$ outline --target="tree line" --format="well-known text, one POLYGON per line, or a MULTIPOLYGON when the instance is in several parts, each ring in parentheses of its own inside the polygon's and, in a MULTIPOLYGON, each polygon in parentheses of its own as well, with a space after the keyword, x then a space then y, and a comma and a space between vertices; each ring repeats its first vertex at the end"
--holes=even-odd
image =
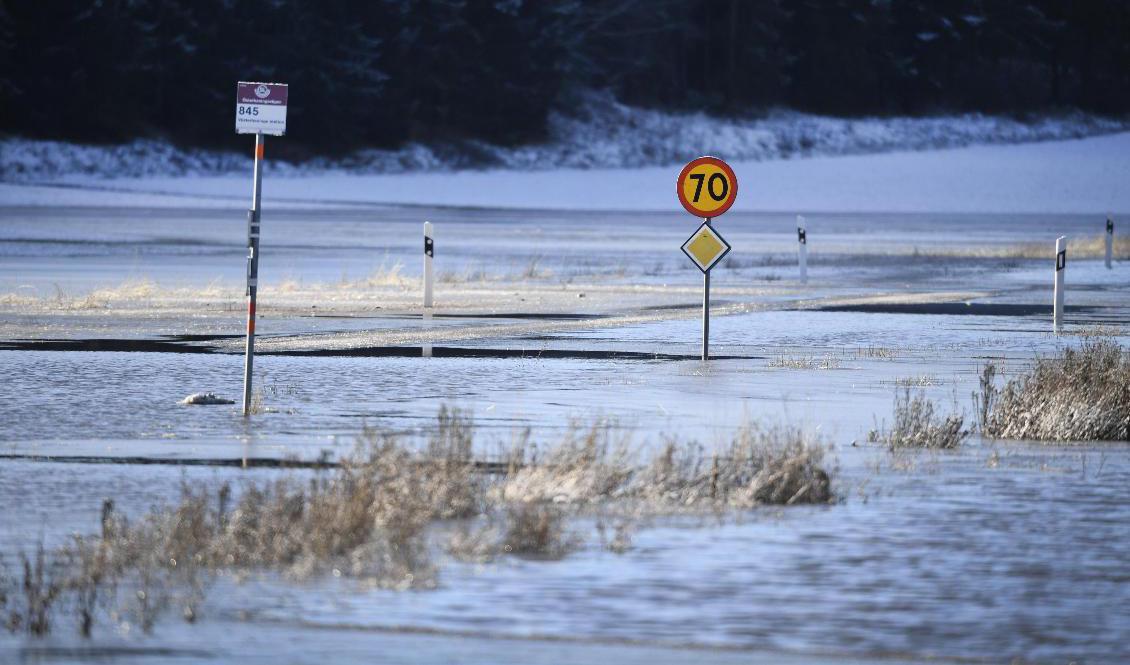
POLYGON ((610 88, 624 102, 650 107, 740 114, 777 106, 837 115, 908 114, 972 111, 1015 113, 1066 107, 1117 115, 1130 110, 1130 2, 1119 0, 505 0, 0 0, 0 132, 36 137, 99 142, 155 137, 194 146, 233 146, 233 100, 236 80, 280 81, 291 84, 289 151, 292 156, 341 153, 360 147, 395 147, 409 141, 456 142, 474 139, 512 145, 542 139, 550 110, 569 107, 573 91, 610 88))

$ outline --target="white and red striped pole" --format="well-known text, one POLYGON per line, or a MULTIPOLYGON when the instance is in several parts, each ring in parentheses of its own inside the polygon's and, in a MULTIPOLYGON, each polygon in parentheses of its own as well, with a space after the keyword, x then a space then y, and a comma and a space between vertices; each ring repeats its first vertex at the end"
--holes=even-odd
POLYGON ((257 280, 259 257, 260 218, 262 169, 264 157, 264 135, 260 131, 256 135, 254 159, 252 208, 248 212, 248 256, 247 289, 248 302, 242 414, 247 417, 250 413, 251 402, 256 310, 257 280))

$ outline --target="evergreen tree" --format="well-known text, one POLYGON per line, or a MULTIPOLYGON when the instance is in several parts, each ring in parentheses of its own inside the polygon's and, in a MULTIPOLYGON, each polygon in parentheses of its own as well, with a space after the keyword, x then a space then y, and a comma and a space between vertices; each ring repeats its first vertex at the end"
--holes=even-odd
POLYGON ((1130 2, 1119 0, 745 0, 322 0, 0 0, 0 127, 8 133, 82 141, 117 141, 158 136, 194 146, 246 146, 232 131, 232 100, 239 79, 290 83, 289 138, 277 148, 291 156, 344 152, 363 146, 395 147, 409 141, 518 143, 542 138, 550 109, 569 103, 573 90, 610 89, 623 101, 644 106, 741 113, 777 105, 838 114, 909 114, 977 110, 1003 113, 1070 106, 1110 114, 1130 111, 1130 2))

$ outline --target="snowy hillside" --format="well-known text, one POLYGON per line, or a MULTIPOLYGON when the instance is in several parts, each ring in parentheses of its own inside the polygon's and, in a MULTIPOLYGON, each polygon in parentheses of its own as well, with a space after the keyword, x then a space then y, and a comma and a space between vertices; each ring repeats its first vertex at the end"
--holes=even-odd
MULTIPOLYGON (((268 160, 268 172, 287 175, 313 175, 340 172, 370 174, 488 169, 545 170, 560 168, 634 168, 677 164, 700 154, 715 154, 732 161, 750 162, 817 156, 831 156, 948 148, 980 144, 1017 143, 1085 137, 1130 129, 1130 120, 1115 120, 1077 112, 1026 120, 977 114, 920 118, 834 118, 778 110, 761 117, 723 119, 699 113, 673 113, 630 107, 616 102, 608 93, 586 94, 574 112, 551 114, 547 142, 519 147, 504 147, 478 142, 438 145, 412 144, 398 150, 362 150, 341 160, 316 159, 296 165, 268 160)), ((118 146, 90 146, 11 138, 0 140, 0 180, 11 182, 41 182, 72 176, 117 177, 216 175, 245 172, 247 157, 243 154, 177 148, 159 141, 138 141, 118 146)), ((290 132, 302 132, 302 117, 290 118, 290 132)))
MULTIPOLYGON (((1130 131, 1085 139, 872 154, 732 162, 742 188, 733 210, 799 212, 1105 213, 1130 211, 1130 190, 1124 185, 1130 170, 1130 131)), ((674 190, 677 165, 634 168, 525 170, 503 169, 385 174, 360 174, 345 172, 309 173, 302 177, 266 177, 262 186, 266 208, 388 204, 516 208, 679 211, 674 190)), ((107 179, 78 175, 43 184, 0 184, 0 205, 69 206, 214 207, 238 209, 248 204, 250 191, 249 165, 238 173, 215 176, 148 176, 107 179)))

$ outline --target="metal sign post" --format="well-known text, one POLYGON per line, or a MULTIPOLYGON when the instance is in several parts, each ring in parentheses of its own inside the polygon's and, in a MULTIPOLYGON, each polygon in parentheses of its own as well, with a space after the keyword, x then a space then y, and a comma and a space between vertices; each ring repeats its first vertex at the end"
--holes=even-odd
POLYGON ((703 332, 702 357, 704 361, 709 359, 710 271, 732 248, 712 226, 710 218, 704 218, 704 222, 688 240, 682 245, 682 250, 703 273, 704 292, 703 297, 703 332))
MULTIPOLYGON (((710 311, 710 269, 703 271, 703 283, 704 287, 703 298, 702 337, 702 360, 705 361, 709 360, 709 333, 710 311)), ((710 227, 710 219, 705 217, 704 222, 706 226, 710 227)))
POLYGON ((289 88, 285 83, 237 82, 235 123, 237 134, 255 134, 252 205, 248 215, 247 297, 248 301, 242 410, 244 416, 250 415, 252 390, 258 268, 260 253, 260 234, 262 178, 266 134, 281 136, 285 134, 289 88))
POLYGON ((695 159, 684 166, 677 179, 676 188, 677 197, 684 208, 693 215, 703 218, 704 222, 684 244, 681 249, 703 273, 702 361, 709 361, 710 274, 711 270, 732 248, 712 226, 712 219, 725 213, 735 203, 738 186, 737 178, 732 168, 722 160, 712 156, 704 156, 695 159))
POLYGON ((259 254, 262 166, 264 155, 264 137, 262 132, 257 132, 256 137, 253 176, 253 186, 252 207, 248 212, 248 251, 247 290, 248 302, 242 411, 244 416, 249 415, 251 405, 257 286, 259 254))
POLYGON ((1061 236, 1056 241, 1056 256, 1054 285, 1053 326, 1053 330, 1058 333, 1062 328, 1064 309, 1064 276, 1066 260, 1066 238, 1061 236))

